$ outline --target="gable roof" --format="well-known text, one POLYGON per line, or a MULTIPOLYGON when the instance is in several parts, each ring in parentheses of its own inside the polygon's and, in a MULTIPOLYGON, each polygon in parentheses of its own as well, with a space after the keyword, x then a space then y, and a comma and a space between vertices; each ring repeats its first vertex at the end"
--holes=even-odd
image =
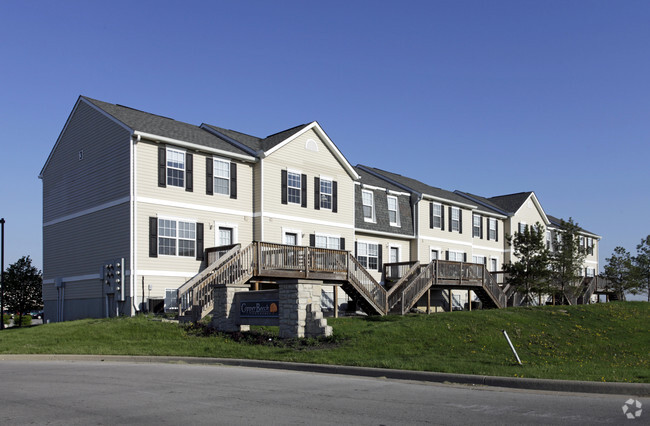
POLYGON ((226 136, 225 140, 229 142, 243 145, 256 153, 261 151, 265 152, 270 150, 306 127, 310 124, 303 124, 268 136, 264 138, 260 138, 254 136, 204 123, 200 127, 210 131, 218 136, 226 136))
MULTIPOLYGON (((562 222, 567 222, 560 218, 555 217, 550 215, 547 215, 551 225, 555 226, 553 227, 561 228, 562 224, 562 222)), ((578 225, 579 230, 584 233, 589 234, 598 238, 600 238, 600 236, 583 228, 579 226, 578 225)))
POLYGON ((190 143, 205 147, 219 150, 228 153, 249 155, 249 153, 215 136, 209 132, 197 126, 162 116, 157 115, 120 105, 112 104, 80 95, 80 100, 84 101, 92 105, 106 113, 132 130, 132 132, 157 136, 190 143))
POLYGON ((427 195, 432 198, 447 201, 456 204, 473 208, 478 207, 472 203, 468 203, 468 199, 452 192, 443 189, 430 186, 415 179, 409 178, 401 175, 376 168, 362 165, 356 166, 380 178, 396 185, 410 192, 414 192, 418 195, 427 195))
POLYGON ((491 197, 487 200, 497 206, 503 210, 509 213, 516 213, 519 209, 530 196, 534 192, 522 192, 518 193, 499 196, 491 197))

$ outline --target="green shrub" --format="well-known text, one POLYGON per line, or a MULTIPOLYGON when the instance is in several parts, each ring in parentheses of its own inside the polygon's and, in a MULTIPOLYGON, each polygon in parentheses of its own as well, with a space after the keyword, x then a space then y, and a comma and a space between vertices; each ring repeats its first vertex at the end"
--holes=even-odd
POLYGON ((14 315, 14 326, 20 326, 18 325, 25 326, 30 326, 32 323, 32 318, 29 314, 25 314, 27 315, 22 316, 22 320, 19 315, 14 315), (20 320, 21 324, 18 323, 20 320))
POLYGON ((11 315, 9 314, 4 314, 3 317, 3 322, 5 326, 9 325, 11 322, 11 315))

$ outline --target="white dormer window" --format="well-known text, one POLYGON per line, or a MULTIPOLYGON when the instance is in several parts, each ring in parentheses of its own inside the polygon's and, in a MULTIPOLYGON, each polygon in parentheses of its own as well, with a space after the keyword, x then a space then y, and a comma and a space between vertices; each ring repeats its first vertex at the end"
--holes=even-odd
POLYGON ((398 205, 398 201, 397 197, 393 196, 387 196, 388 209, 389 221, 391 226, 400 226, 400 219, 398 205))
POLYGON ((362 194, 363 216, 365 221, 371 222, 375 222, 374 196, 373 191, 362 190, 362 194))

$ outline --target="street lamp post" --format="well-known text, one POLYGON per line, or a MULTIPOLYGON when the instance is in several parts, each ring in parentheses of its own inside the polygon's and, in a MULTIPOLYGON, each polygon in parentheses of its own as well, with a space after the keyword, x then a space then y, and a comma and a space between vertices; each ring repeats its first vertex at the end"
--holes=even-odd
POLYGON ((4 328, 4 231, 5 219, 1 217, 0 222, 1 231, 0 240, 0 301, 0 330, 4 328))

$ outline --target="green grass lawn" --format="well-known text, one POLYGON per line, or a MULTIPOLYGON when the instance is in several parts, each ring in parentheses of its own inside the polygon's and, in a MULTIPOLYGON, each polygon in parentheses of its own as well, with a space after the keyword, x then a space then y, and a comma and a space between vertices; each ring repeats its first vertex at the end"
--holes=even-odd
MULTIPOLYGON (((130 318, 83 320, 0 331, 0 353, 163 355, 259 359, 489 375, 620 382, 650 382, 650 304, 642 302, 615 302, 580 306, 554 306, 421 315, 327 319, 334 329, 334 337, 330 339, 281 342, 273 336, 267 344, 237 342, 231 335, 200 335, 185 327, 144 316, 130 318), (518 365, 502 333, 503 328, 507 331, 524 365, 518 365)), ((260 331, 277 335, 277 329, 268 328, 260 331)))

